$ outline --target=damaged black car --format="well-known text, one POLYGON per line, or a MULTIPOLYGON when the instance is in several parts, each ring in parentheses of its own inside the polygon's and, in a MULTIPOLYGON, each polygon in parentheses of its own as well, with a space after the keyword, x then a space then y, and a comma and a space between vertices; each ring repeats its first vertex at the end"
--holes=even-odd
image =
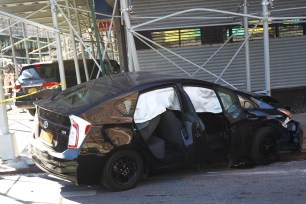
POLYGON ((110 191, 120 191, 134 188, 142 177, 154 172, 175 167, 190 165, 195 167, 204 166, 215 162, 228 161, 231 167, 246 162, 257 164, 263 164, 276 161, 279 155, 279 151, 283 147, 299 150, 302 145, 302 137, 303 133, 298 122, 291 119, 290 112, 284 109, 278 108, 266 102, 263 97, 230 89, 219 85, 199 80, 177 76, 159 74, 154 72, 132 72, 113 75, 96 79, 68 89, 49 99, 35 102, 37 113, 35 117, 34 139, 31 143, 31 152, 32 158, 36 165, 45 171, 79 184, 101 183, 110 191))

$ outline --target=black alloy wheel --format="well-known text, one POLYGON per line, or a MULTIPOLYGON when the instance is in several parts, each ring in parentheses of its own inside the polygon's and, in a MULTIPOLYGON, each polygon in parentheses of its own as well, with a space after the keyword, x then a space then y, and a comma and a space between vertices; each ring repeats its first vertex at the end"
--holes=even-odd
POLYGON ((261 154, 267 156, 273 152, 275 151, 276 142, 275 139, 273 135, 265 134, 267 135, 263 135, 262 139, 259 145, 259 150, 261 154))
POLYGON ((111 191, 121 191, 130 189, 135 187, 142 175, 143 171, 143 163, 142 159, 138 153, 132 150, 120 150, 111 156, 107 161, 104 167, 104 170, 101 181, 106 188, 111 191))
POLYGON ((258 164, 265 164, 273 162, 278 159, 277 158, 278 154, 277 141, 277 137, 275 131, 270 127, 263 127, 257 132, 253 141, 251 152, 251 156, 254 162, 258 164))

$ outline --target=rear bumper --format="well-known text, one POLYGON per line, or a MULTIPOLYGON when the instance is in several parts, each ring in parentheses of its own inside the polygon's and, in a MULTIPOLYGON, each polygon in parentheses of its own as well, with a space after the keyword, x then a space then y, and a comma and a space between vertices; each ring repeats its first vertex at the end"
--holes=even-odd
POLYGON ((25 109, 34 109, 35 107, 36 106, 32 103, 35 101, 15 101, 14 103, 15 107, 25 109))
POLYGON ((61 178, 77 183, 77 170, 78 166, 77 159, 79 152, 78 150, 67 149, 67 150, 61 153, 56 152, 48 148, 42 144, 39 140, 40 139, 33 139, 30 145, 30 153, 32 157, 33 162, 41 169, 46 172, 61 178))

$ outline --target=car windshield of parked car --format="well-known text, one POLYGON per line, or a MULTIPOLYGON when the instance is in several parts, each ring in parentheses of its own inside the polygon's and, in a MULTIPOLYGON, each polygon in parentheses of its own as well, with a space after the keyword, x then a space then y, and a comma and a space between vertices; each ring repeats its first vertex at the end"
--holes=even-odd
POLYGON ((222 111, 222 109, 219 101, 216 94, 213 90, 207 88, 199 87, 184 86, 183 88, 190 98, 193 105, 197 113, 204 112, 221 113, 222 111))
POLYGON ((86 83, 67 89, 59 94, 54 98, 56 100, 57 104, 58 105, 67 107, 72 108, 76 108, 80 107, 84 108, 88 106, 89 105, 93 104, 108 98, 116 94, 121 90, 117 88, 106 84, 95 82, 97 83, 91 82, 88 83, 86 83))
POLYGON ((51 64, 45 64, 41 65, 35 65, 26 67, 22 70, 20 74, 19 79, 24 80, 36 80, 48 78, 51 78, 55 76, 55 69, 52 68, 51 64))

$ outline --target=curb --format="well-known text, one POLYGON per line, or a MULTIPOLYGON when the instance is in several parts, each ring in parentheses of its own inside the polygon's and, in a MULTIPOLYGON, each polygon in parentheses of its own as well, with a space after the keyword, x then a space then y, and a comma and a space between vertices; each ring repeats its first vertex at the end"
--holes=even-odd
POLYGON ((11 171, 6 171, 0 172, 0 176, 3 175, 8 175, 23 174, 39 173, 45 173, 36 166, 33 166, 33 167, 18 169, 11 171))
POLYGON ((301 151, 303 152, 281 152, 281 157, 280 161, 286 162, 289 161, 306 160, 306 151, 304 150, 301 151))

